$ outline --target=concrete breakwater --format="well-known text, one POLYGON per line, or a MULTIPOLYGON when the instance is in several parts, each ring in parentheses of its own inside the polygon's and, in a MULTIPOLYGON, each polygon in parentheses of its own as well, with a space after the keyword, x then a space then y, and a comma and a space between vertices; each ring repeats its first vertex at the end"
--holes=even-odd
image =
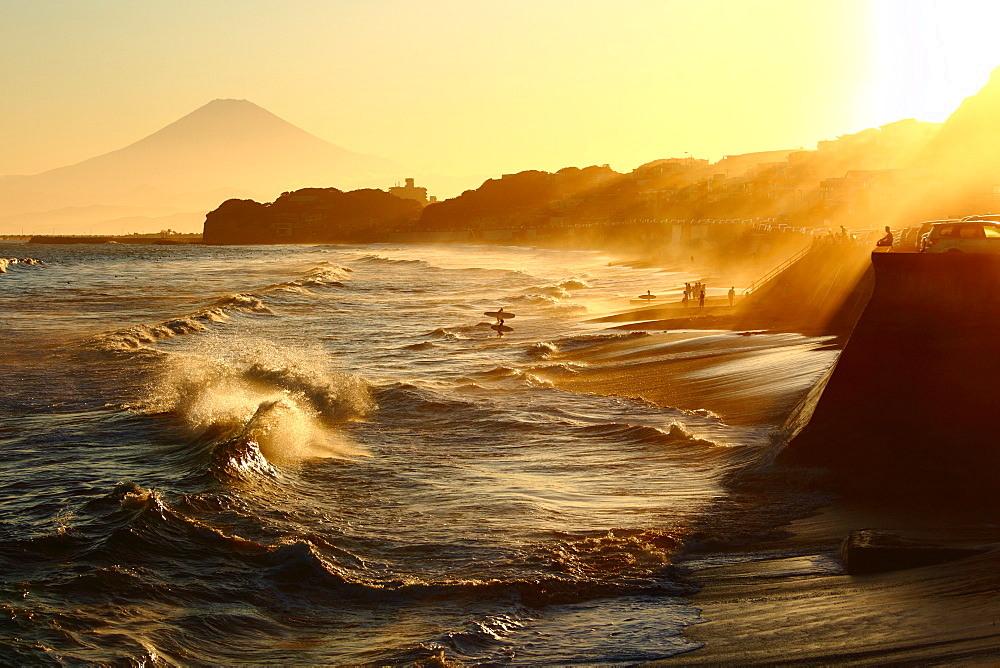
POLYGON ((101 236, 97 235, 34 235, 27 239, 27 243, 32 244, 66 245, 71 244, 107 244, 111 243, 145 245, 201 244, 201 235, 193 234, 174 234, 165 236, 162 232, 158 234, 142 234, 101 236))
POLYGON ((976 487, 994 481, 1000 469, 1000 414, 996 389, 1000 367, 1000 256, 935 254, 873 253, 874 290, 837 363, 799 413, 798 422, 807 422, 778 456, 781 462, 827 468, 838 472, 847 481, 903 483, 910 479, 933 480, 952 487, 976 487))

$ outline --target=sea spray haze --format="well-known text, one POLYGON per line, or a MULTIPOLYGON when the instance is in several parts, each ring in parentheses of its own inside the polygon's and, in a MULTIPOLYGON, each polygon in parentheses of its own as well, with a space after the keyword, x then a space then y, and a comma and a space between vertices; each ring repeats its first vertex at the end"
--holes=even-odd
MULTIPOLYGON (((586 315, 618 307, 648 288, 667 294, 690 276, 615 265, 602 253, 475 247, 149 247, 113 246, 12 246, 0 256, 29 255, 42 263, 10 265, 0 279, 3 397, 0 403, 0 552, 1 658, 4 664, 145 662, 208 663, 404 663, 436 655, 466 663, 624 663, 668 656, 691 648, 681 629, 698 618, 683 597, 692 590, 675 568, 686 551, 758 534, 801 499, 738 494, 722 483, 768 450, 773 423, 730 425, 710 411, 674 409, 634 399, 566 391, 558 380, 585 367, 589 348, 618 340, 635 342, 648 355, 677 355, 662 335, 622 334, 584 323, 586 315), (517 314, 512 334, 497 339, 484 313, 500 306, 517 314)), ((773 363, 827 365, 831 354, 805 338, 773 363)), ((712 334, 705 358, 717 357, 719 332, 712 334)), ((684 356, 698 355, 697 334, 684 345, 684 356)), ((724 373, 698 381, 726 384, 724 373)))

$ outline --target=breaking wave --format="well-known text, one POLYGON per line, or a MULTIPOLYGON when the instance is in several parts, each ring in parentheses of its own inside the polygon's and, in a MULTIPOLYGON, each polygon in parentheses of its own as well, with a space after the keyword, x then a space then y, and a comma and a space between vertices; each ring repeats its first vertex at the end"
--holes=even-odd
MULTIPOLYGON (((207 327, 199 321, 192 318, 184 318, 154 325, 139 325, 98 337, 98 340, 103 348, 111 350, 134 349, 155 343, 159 340, 192 333, 205 331, 207 327)), ((215 312, 210 315, 206 314, 205 319, 213 320, 223 316, 219 312, 215 312)))
POLYGON ((468 325, 449 327, 440 327, 433 330, 427 334, 427 337, 438 340, 464 340, 474 338, 472 334, 479 334, 490 327, 491 323, 487 322, 481 322, 474 325, 468 325))
MULTIPOLYGON (((226 322, 229 318, 230 313, 244 313, 258 315, 274 315, 274 311, 255 293, 234 293, 217 298, 212 304, 190 315, 157 324, 144 324, 98 336, 98 343, 103 349, 124 351, 136 349, 170 337, 206 331, 207 324, 226 322)), ((279 290, 308 295, 313 293, 310 287, 342 285, 337 279, 344 278, 352 269, 329 262, 324 262, 307 272, 305 276, 290 282, 273 285, 260 291, 264 293, 279 290)), ((41 262, 32 260, 33 264, 41 262)))
POLYGON ((570 278, 560 283, 559 287, 566 290, 573 290, 589 288, 592 286, 584 280, 579 278, 570 278))
POLYGON ((627 440, 634 443, 664 446, 692 446, 713 448, 719 446, 716 442, 695 436, 685 427, 679 423, 673 422, 666 429, 652 426, 613 423, 587 426, 580 430, 583 435, 603 438, 612 437, 627 440))
POLYGON ((558 352, 559 348, 556 344, 548 342, 538 342, 529 345, 526 349, 526 354, 529 358, 536 359, 545 359, 558 352))
POLYGON ((518 369, 508 366, 500 366, 477 375, 478 378, 489 381, 513 381, 518 385, 529 387, 555 387, 552 382, 528 371, 518 369))
POLYGON ((423 260, 413 259, 394 259, 375 254, 368 254, 360 257, 357 261, 367 264, 382 264, 395 265, 399 266, 404 265, 430 267, 433 265, 423 260))
POLYGON ((44 262, 40 260, 28 257, 22 258, 10 257, 12 258, 6 258, 0 257, 0 273, 7 273, 8 268, 13 265, 22 264, 30 266, 39 266, 44 265, 44 262))
POLYGON ((352 270, 344 266, 326 262, 311 269, 303 277, 278 286, 279 289, 294 291, 311 288, 332 287, 344 287, 343 281, 352 270))
POLYGON ((266 306, 258 296, 251 294, 232 294, 224 297, 216 301, 212 308, 228 311, 232 311, 262 314, 274 314, 273 310, 266 306))
POLYGON ((670 532, 650 529, 623 529, 619 528, 583 537, 565 537, 540 549, 532 556, 533 560, 542 563, 549 569, 576 577, 599 576, 644 576, 652 569, 661 568, 670 564, 672 555, 679 549, 682 542, 670 532))
POLYGON ((333 370, 331 360, 323 350, 282 349, 262 340, 219 352, 219 342, 210 342, 199 352, 170 355, 164 359, 158 376, 147 389, 147 398, 136 408, 146 413, 174 415, 193 439, 209 435, 228 443, 232 451, 225 461, 234 461, 237 468, 266 471, 265 463, 290 463, 313 457, 351 457, 365 454, 364 450, 350 441, 341 430, 347 423, 364 418, 375 406, 367 383, 361 378, 333 370))
POLYGON ((588 334, 561 339, 558 342, 558 347, 560 351, 564 351, 577 350, 595 345, 617 341, 642 338, 650 336, 650 333, 645 331, 631 331, 624 333, 610 333, 588 334))
POLYGON ((123 351, 134 350, 161 340, 184 335, 207 331, 209 323, 218 323, 228 321, 230 312, 240 312, 252 314, 266 314, 270 315, 274 313, 258 296, 250 294, 232 294, 219 299, 211 305, 191 315, 152 325, 138 325, 95 337, 98 344, 102 349, 123 351))

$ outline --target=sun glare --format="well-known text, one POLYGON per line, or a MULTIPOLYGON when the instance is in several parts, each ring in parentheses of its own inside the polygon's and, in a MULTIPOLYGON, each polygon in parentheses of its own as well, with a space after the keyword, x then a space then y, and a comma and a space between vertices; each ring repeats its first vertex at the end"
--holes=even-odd
POLYGON ((985 84, 991 71, 1000 64, 1000 46, 992 33, 1000 20, 1000 4, 978 1, 965 2, 930 0, 884 0, 874 5, 873 22, 877 61, 874 65, 873 90, 874 112, 879 124, 910 117, 941 123, 954 111, 964 98, 974 94, 985 84))

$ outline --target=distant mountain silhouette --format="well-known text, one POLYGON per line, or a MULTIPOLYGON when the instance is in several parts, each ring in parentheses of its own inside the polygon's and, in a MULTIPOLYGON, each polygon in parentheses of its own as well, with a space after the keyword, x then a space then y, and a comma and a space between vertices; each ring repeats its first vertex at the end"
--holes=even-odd
POLYGON ((402 173, 400 167, 385 159, 353 152, 315 137, 247 100, 221 99, 211 102, 158 131, 124 148, 71 165, 30 176, 11 176, 0 179, 0 188, 16 187, 42 192, 79 193, 112 193, 147 186, 170 192, 205 191, 225 187, 253 191, 300 187, 304 184, 328 185, 344 180, 365 181, 374 176, 392 177, 402 173))
MULTIPOLYGON (((177 198, 173 211, 191 211, 193 198, 206 212, 228 197, 251 195, 272 198, 281 192, 309 185, 350 187, 397 180, 405 169, 384 158, 356 153, 323 140, 287 122, 259 106, 246 100, 216 99, 154 133, 126 147, 75 164, 32 175, 0 176, 0 219, 6 219, 11 229, 21 224, 10 216, 43 212, 56 208, 119 204, 125 194, 131 206, 139 204, 137 194, 149 191, 149 215, 164 216, 164 199, 177 198), (192 198, 196 192, 210 197, 192 198)), ((62 217, 63 232, 72 232, 72 223, 62 217)))

